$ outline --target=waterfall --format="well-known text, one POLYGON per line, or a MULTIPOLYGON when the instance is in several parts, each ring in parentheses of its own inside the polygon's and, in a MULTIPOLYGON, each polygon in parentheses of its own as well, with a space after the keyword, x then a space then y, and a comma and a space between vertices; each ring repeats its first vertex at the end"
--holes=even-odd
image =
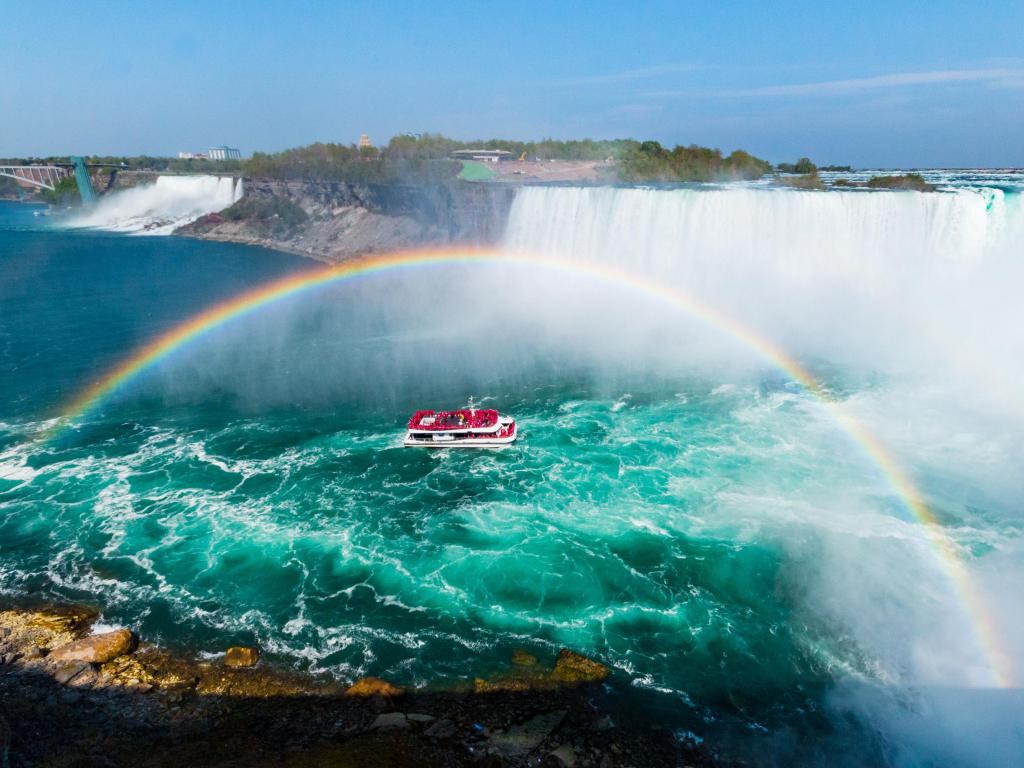
POLYGON ((171 234, 175 229, 206 214, 222 210, 237 201, 242 196, 242 182, 232 177, 200 176, 159 176, 155 183, 117 191, 104 196, 97 204, 73 216, 66 224, 70 226, 159 235, 171 234))
POLYGON ((1024 234, 1020 195, 994 190, 926 194, 901 192, 823 192, 755 189, 679 190, 527 187, 520 191, 513 205, 505 240, 509 247, 556 253, 563 257, 602 261, 625 268, 689 280, 714 278, 716 273, 739 272, 760 277, 767 273, 797 281, 827 274, 837 279, 854 279, 874 291, 890 289, 896 273, 916 275, 942 265, 961 265, 980 261, 1007 244, 1008 235, 1019 245, 1024 234))
POLYGON ((971 360, 1007 375, 1006 359, 1024 360, 1024 315, 1018 293, 1024 274, 1024 212, 1021 194, 988 187, 937 193, 845 191, 802 191, 741 188, 681 189, 525 187, 516 195, 507 226, 504 245, 511 250, 602 264, 668 284, 737 317, 796 353, 844 362, 844 356, 873 364, 957 361, 959 368, 971 360))

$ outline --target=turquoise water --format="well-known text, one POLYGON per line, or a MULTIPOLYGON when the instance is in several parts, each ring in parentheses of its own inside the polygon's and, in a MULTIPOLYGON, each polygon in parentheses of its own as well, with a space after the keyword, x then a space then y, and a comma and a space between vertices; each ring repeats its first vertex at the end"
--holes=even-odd
MULTIPOLYGON (((245 247, 170 238, 42 231, 26 206, 0 204, 0 584, 4 592, 97 601, 107 623, 126 623, 151 640, 212 654, 234 643, 257 643, 280 663, 347 679, 370 673, 416 686, 503 671, 514 648, 525 647, 547 660, 566 645, 611 664, 617 697, 722 750, 756 760, 880 761, 892 747, 862 711, 835 706, 834 697, 850 685, 890 685, 911 674, 913 647, 944 620, 912 615, 922 603, 940 615, 957 611, 931 552, 884 478, 808 397, 764 364, 644 366, 643 346, 605 356, 545 333, 535 318, 463 316, 451 296, 487 277, 453 270, 408 278, 385 276, 322 291, 226 327, 168 358, 48 443, 31 441, 65 401, 148 338, 244 288, 308 266, 301 259, 245 247), (469 396, 517 417, 523 437, 513 448, 494 452, 426 452, 399 448, 404 422, 416 407, 461 406, 469 396), (424 292, 450 300, 443 317, 426 314, 414 298, 424 292), (874 630, 903 611, 905 626, 874 630)), ((917 474, 952 527, 1000 519, 998 501, 921 469, 917 474)), ((840 398, 875 398, 881 386, 872 372, 835 369, 818 360, 815 369, 840 398)), ((977 655, 967 640, 938 638, 945 645, 977 655)))

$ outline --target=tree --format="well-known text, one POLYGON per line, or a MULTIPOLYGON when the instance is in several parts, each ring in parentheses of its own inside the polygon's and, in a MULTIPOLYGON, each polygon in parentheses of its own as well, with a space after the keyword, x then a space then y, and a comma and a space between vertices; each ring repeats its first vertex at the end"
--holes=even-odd
POLYGON ((794 166, 794 172, 800 174, 809 174, 814 173, 818 170, 816 166, 808 157, 801 157, 794 166))
POLYGON ((77 205, 82 201, 76 179, 73 175, 69 175, 60 179, 55 185, 54 190, 42 189, 40 193, 40 198, 54 206, 62 206, 77 205))

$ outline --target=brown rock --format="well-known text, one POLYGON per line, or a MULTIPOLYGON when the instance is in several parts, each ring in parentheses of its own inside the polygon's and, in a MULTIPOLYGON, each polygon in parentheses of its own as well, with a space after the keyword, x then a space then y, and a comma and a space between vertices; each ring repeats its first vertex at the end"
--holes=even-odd
POLYGON ((98 613, 90 607, 70 605, 72 606, 52 606, 46 609, 22 614, 22 619, 30 626, 41 629, 45 629, 58 634, 83 632, 96 620, 98 613))
POLYGON ((395 697, 404 695, 405 689, 399 686, 396 686, 382 679, 374 677, 365 677, 358 680, 344 692, 346 696, 368 697, 376 695, 380 695, 388 697, 395 697))
POLYGON ((99 681, 99 673, 94 665, 88 665, 88 668, 80 674, 75 676, 67 685, 76 688, 94 688, 99 681))
POLYGON ((228 648, 225 654, 224 661, 224 665, 233 668, 242 668, 256 666, 260 656, 258 648, 253 647, 237 646, 228 648))
POLYGON ((574 768, 577 758, 572 746, 568 744, 563 744, 549 753, 559 767, 564 768, 574 768))
POLYGON ((557 681, 569 683, 597 682, 605 679, 609 673, 609 667, 567 649, 562 649, 557 658, 552 678, 557 681))
POLYGON ((432 739, 447 739, 455 736, 457 732, 457 728, 451 720, 443 719, 434 723, 423 732, 425 736, 432 739))
POLYGON ((537 665, 538 661, 537 657, 522 649, 515 649, 512 654, 512 663, 518 666, 528 667, 537 665))
POLYGON ((524 723, 511 727, 506 731, 496 731, 489 739, 489 744, 498 752, 504 756, 514 758, 524 756, 536 749, 560 725, 566 714, 563 710, 538 715, 524 723))
POLYGON ((78 661, 101 664, 108 662, 131 651, 135 643, 135 637, 129 629, 120 629, 83 638, 61 646, 51 652, 47 658, 50 662, 78 661))
POLYGON ((4 652, 20 652, 24 659, 34 659, 43 656, 48 649, 58 648, 81 638, 95 619, 97 613, 90 609, 75 607, 49 607, 36 610, 22 610, 16 609, 0 611, 0 624, 6 631, 4 642, 4 652))
POLYGON ((74 679, 82 675, 92 668, 89 663, 82 661, 67 661, 58 664, 53 676, 56 681, 63 685, 69 684, 74 679))
POLYGON ((474 678, 473 687, 475 693, 489 693, 513 691, 523 692, 539 688, 549 688, 554 687, 543 677, 529 678, 510 676, 506 676, 487 680, 480 678, 474 678))
POLYGON ((404 729, 408 727, 408 721, 404 713, 397 712, 380 714, 370 726, 370 730, 391 730, 404 729))

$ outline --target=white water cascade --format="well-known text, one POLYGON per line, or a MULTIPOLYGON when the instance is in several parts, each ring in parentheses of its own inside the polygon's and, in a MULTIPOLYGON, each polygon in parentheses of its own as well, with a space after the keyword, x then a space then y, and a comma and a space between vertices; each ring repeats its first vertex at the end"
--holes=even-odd
POLYGON ((102 197, 96 205, 74 216, 67 224, 73 227, 94 228, 123 232, 163 235, 170 234, 177 228, 206 214, 222 210, 237 201, 242 196, 242 181, 233 177, 203 176, 159 176, 155 183, 117 191, 102 197))
MULTIPOLYGON (((590 303, 571 307, 593 327, 614 310, 619 324, 640 327, 649 313, 671 318, 657 327, 658 340, 683 337, 672 349, 673 361, 689 370, 706 362, 699 342, 757 358, 735 341, 761 336, 825 375, 846 413, 863 425, 911 477, 938 516, 978 595, 974 609, 988 618, 992 644, 1008 661, 1010 680, 1019 680, 1024 643, 1024 622, 1009 596, 1021 595, 1024 573, 1021 566, 1024 433, 1024 210, 1021 194, 992 187, 935 192, 804 191, 739 188, 677 190, 531 187, 518 192, 508 222, 504 246, 516 253, 601 264, 621 273, 623 285, 586 291, 590 303), (653 295, 627 285, 634 274, 685 294, 747 324, 747 332, 689 322, 683 313, 667 313, 653 295)), ((928 565, 936 556, 923 528, 908 523, 900 505, 878 508, 874 491, 862 500, 844 500, 842 490, 824 487, 808 505, 756 492, 698 512, 701 521, 732 526, 781 548, 798 584, 797 604, 808 616, 826 617, 878 663, 878 676, 839 672, 832 704, 839 712, 857 711, 897 745, 914 745, 893 758, 893 765, 998 765, 1020 753, 1021 691, 990 689, 992 677, 962 605, 941 571, 928 565)), ((539 292, 556 306, 594 281, 585 274, 537 272, 531 283, 514 286, 521 302, 539 292), (554 299, 542 291, 556 281, 554 299)), ((625 347, 614 324, 601 325, 601 344, 625 347)), ((803 437, 779 431, 779 455, 788 455, 803 437)), ((862 470, 865 486, 882 476, 868 461, 862 470)), ((644 343, 636 328, 624 328, 622 337, 644 343)), ((751 413, 766 400, 755 389, 751 413)))
MULTIPOLYGON (((955 360, 958 368, 978 367, 977 375, 1006 379, 1002 383, 1014 389, 1024 371, 1007 370, 1008 361, 1024 361, 1024 311, 1018 289, 1024 282, 1024 209, 1021 195, 990 188, 937 193, 742 189, 675 189, 526 187, 515 198, 504 240, 510 250, 598 263, 673 286, 741 320, 793 353, 843 363, 867 363, 872 367, 930 368, 955 360)), ((626 291, 620 300, 643 303, 643 297, 626 291)))

